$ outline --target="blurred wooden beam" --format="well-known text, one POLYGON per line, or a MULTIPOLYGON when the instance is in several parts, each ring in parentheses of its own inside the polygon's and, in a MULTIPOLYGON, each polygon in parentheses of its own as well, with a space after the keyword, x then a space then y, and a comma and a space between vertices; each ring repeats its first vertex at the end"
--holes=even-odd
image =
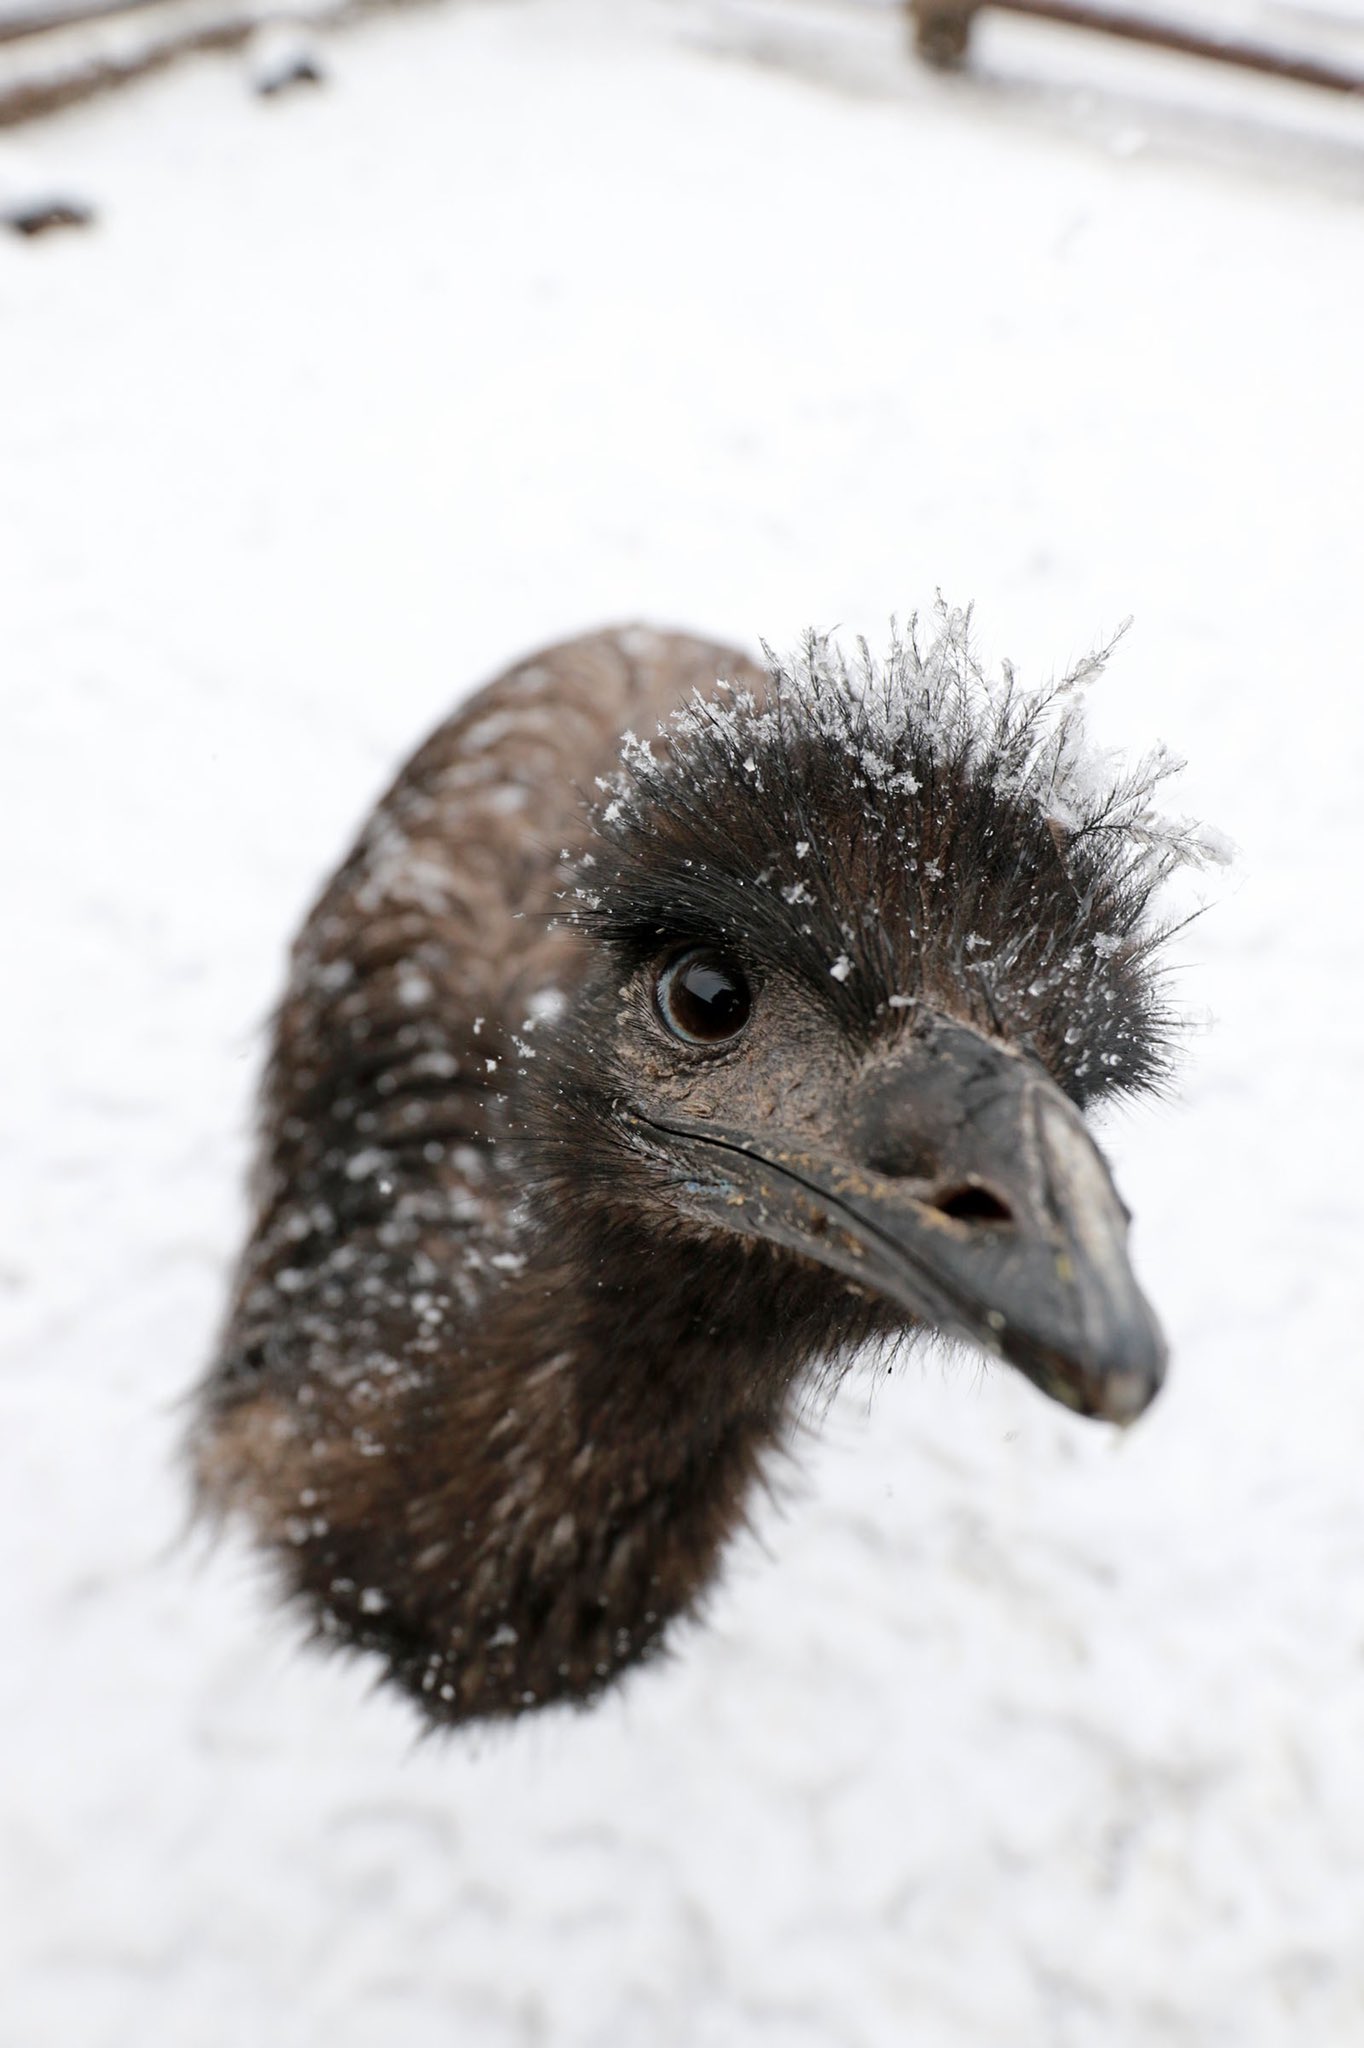
POLYGON ((15 126, 163 68, 187 53, 236 49, 282 21, 304 35, 398 4, 396 0, 309 0, 307 5, 287 14, 271 11, 267 0, 57 0, 51 13, 34 11, 0 20, 0 129, 15 126))
POLYGON ((907 0, 915 50, 921 59, 937 69, 960 69, 968 58, 972 20, 987 5, 1006 12, 1098 32, 1151 47, 1210 60, 1266 75, 1346 94, 1364 96, 1364 74, 1326 60, 1278 50, 1129 11, 1088 4, 1090 0, 907 0))
POLYGON ((50 35, 62 29, 134 11, 149 4, 149 0, 52 0, 52 5, 44 5, 26 12, 6 12, 0 16, 0 45, 40 36, 50 35))
POLYGON ((13 126, 162 68, 180 55, 195 51, 232 48, 244 44, 260 24, 259 11, 249 0, 145 0, 145 5, 101 5, 92 13, 67 16, 43 29, 33 27, 7 39, 0 55, 0 127, 13 126))

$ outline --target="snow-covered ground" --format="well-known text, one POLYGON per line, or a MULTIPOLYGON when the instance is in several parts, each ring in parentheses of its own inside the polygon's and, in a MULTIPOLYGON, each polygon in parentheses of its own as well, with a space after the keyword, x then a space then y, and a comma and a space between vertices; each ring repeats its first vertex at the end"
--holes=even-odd
POLYGON ((207 61, 31 132, 25 146, 97 205, 97 228, 0 243, 0 796, 5 896, 0 1559, 0 2039, 7 2048, 452 2048, 1350 2048, 1364 2039, 1364 1395, 1358 1273, 1364 1219, 1364 618, 1364 114, 1003 23, 982 36, 982 78, 943 82, 908 68, 890 12, 735 0, 489 0, 386 19, 327 43, 328 88, 261 105, 233 61, 207 61), (597 1712, 429 1746, 362 1668, 312 1660, 262 1598, 244 1550, 188 1539, 175 1447, 238 1240, 250 1089, 288 932, 389 769, 461 691, 537 640, 630 614, 783 643, 809 622, 882 632, 935 589, 977 601, 981 650, 1045 674, 1137 614, 1093 709, 1108 736, 1191 756, 1179 799, 1240 843, 1239 868, 1183 944, 1180 995, 1215 1021, 1192 1040, 1181 1095, 1109 1126, 1143 1274, 1176 1350, 1168 1395, 1127 1440, 1069 1419, 1009 1375, 933 1358, 884 1385, 851 1384, 761 1536, 737 1551, 706 1625, 597 1712))

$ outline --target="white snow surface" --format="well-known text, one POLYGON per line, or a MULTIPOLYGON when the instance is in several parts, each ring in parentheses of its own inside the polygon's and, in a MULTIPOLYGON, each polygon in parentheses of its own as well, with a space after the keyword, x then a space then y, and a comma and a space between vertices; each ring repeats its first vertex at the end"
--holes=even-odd
POLYGON ((0 2039, 7 2048, 369 2048, 1251 2048, 1364 2041, 1364 1363, 1360 1349, 1364 411, 1364 116, 1292 89, 1231 82, 1020 24, 985 25, 975 80, 917 74, 889 11, 671 0, 486 0, 380 20, 328 42, 328 88, 262 106, 234 60, 204 60, 31 133, 99 205, 96 229, 0 243, 0 822, 7 880, 0 1246, 0 1741, 0 2039), (1105 1130, 1175 1357, 1168 1393, 1127 1437, 1071 1419, 1007 1372, 932 1352, 886 1383, 851 1381, 674 1655, 593 1711, 426 1745, 364 1667, 304 1654, 242 1545, 189 1538, 177 1443, 241 1234, 250 1095, 289 932, 387 774, 460 693, 538 641, 632 615, 789 646, 808 625, 883 634, 937 588, 976 605, 982 658, 1060 674, 1132 611, 1137 624, 1089 704, 1103 741, 1188 755, 1179 802, 1231 834, 1240 864, 1182 943, 1179 995, 1214 1022, 1192 1041, 1177 1099, 1128 1111, 1105 1130))

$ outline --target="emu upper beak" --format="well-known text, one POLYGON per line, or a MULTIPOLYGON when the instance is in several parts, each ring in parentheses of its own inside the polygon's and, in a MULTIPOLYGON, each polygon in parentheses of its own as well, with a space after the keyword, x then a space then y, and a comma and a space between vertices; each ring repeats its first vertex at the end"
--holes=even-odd
POLYGON ((640 1120, 669 1133, 674 1160, 680 1140, 690 1172, 689 1201, 711 1218, 814 1258, 895 1302, 916 1317, 1010 1361, 1048 1395, 1083 1414, 1126 1424, 1144 1412, 1162 1383, 1167 1353, 1158 1325, 1133 1276, 1127 1253, 1128 1216, 1101 1155, 1076 1109, 1038 1066, 966 1026, 934 1017, 910 1045, 874 1063, 855 1092, 848 1127, 836 1153, 682 1118, 640 1120))

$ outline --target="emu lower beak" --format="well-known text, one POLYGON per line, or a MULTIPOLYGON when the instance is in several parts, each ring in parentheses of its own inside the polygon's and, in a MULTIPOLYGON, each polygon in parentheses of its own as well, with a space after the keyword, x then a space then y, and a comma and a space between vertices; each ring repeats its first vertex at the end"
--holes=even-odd
POLYGON ((1046 1394, 1083 1414, 1127 1425, 1145 1410, 1162 1384, 1167 1351, 1158 1325, 1134 1278, 1127 1252, 1128 1218, 1104 1161, 1076 1109, 1037 1066, 963 1025, 939 1018, 908 1048, 876 1063, 858 1090, 840 1155, 688 1119, 670 1118, 664 1127, 696 1173, 688 1197, 712 1219, 817 1259, 950 1335, 963 1337, 1016 1366, 1046 1394))

